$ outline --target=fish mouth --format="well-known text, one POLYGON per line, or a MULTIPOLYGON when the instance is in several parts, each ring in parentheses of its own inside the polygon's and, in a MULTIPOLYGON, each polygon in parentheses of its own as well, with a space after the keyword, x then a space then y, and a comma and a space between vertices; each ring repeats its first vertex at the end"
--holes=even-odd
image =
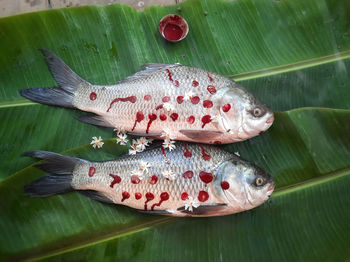
POLYGON ((267 189, 267 193, 268 197, 270 197, 274 190, 275 186, 273 182, 271 183, 270 184, 267 189))
POLYGON ((272 124, 274 121, 274 115, 273 115, 267 119, 266 122, 268 124, 272 124))

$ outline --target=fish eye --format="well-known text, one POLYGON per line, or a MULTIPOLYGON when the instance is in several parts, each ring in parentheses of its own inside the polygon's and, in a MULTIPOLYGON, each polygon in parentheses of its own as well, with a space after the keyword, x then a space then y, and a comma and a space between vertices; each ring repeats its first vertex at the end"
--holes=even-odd
POLYGON ((264 179, 261 177, 257 177, 255 181, 256 185, 258 186, 262 186, 264 182, 264 179))
POLYGON ((253 112, 252 112, 255 117, 261 117, 264 113, 264 112, 261 108, 257 107, 253 109, 253 112))

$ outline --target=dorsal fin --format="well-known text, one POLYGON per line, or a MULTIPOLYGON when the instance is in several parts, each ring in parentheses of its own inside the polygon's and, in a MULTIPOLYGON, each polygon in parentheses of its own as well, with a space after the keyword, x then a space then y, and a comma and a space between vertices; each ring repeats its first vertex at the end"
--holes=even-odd
POLYGON ((141 66, 145 69, 143 70, 138 72, 120 81, 119 83, 126 83, 130 82, 147 77, 148 76, 157 71, 175 67, 182 66, 182 65, 178 63, 176 64, 169 64, 151 63, 147 63, 149 64, 144 64, 141 66))

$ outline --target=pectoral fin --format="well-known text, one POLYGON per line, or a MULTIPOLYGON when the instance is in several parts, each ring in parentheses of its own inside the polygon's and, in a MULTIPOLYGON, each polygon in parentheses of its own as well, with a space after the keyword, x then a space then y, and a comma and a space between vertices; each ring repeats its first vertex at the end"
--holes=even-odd
POLYGON ((200 140, 209 140, 214 139, 222 135, 223 133, 224 132, 217 131, 213 131, 195 130, 185 130, 183 129, 179 132, 191 139, 200 140))
POLYGON ((127 132, 128 134, 137 136, 152 137, 160 137, 163 135, 154 133, 149 133, 133 132, 127 132))
POLYGON ((82 115, 77 117, 76 117, 79 121, 90 124, 105 127, 114 127, 113 125, 108 122, 103 118, 101 116, 95 115, 82 115))
POLYGON ((96 191, 92 190, 78 190, 76 191, 94 200, 106 203, 113 203, 113 201, 108 198, 100 193, 96 191))
POLYGON ((220 213, 222 211, 226 208, 227 204, 219 203, 215 204, 207 205, 201 205, 196 208, 193 208, 193 211, 185 210, 185 206, 183 206, 177 209, 179 211, 186 214, 195 215, 200 215, 207 216, 212 215, 216 213, 220 213))
POLYGON ((167 210, 158 210, 148 211, 142 210, 138 210, 139 212, 144 213, 158 215, 170 215, 173 213, 167 210))

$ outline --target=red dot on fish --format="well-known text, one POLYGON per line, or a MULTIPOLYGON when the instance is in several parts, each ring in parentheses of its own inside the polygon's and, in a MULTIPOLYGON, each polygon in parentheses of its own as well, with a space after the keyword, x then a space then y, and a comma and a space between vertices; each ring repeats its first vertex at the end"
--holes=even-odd
POLYGON ((215 80, 208 74, 210 73, 207 74, 210 82, 213 82, 215 80))
POLYGON ((203 116, 201 120, 203 124, 202 127, 203 129, 205 125, 211 122, 211 116, 210 115, 206 115, 204 116, 203 116))
POLYGON ((176 113, 172 113, 170 116, 170 118, 174 121, 176 121, 178 118, 178 114, 176 113))
POLYGON ((121 202, 122 202, 130 197, 130 194, 128 192, 124 191, 123 193, 122 191, 122 198, 121 202))
POLYGON ((90 100, 94 101, 95 99, 96 101, 97 96, 98 95, 94 92, 91 92, 90 95, 90 100))
POLYGON ((210 94, 215 94, 216 92, 216 88, 212 85, 208 85, 207 89, 210 94))
POLYGON ((168 200, 169 198, 169 194, 166 192, 162 192, 160 196, 161 200, 164 201, 168 200))
POLYGON ((153 185, 157 183, 158 179, 159 178, 155 175, 152 175, 152 176, 149 181, 149 183, 153 185))
POLYGON ((144 206, 144 210, 147 210, 147 203, 152 200, 154 199, 154 195, 152 193, 148 192, 146 193, 146 197, 147 201, 146 199, 144 206))
POLYGON ((148 94, 144 96, 144 100, 149 101, 151 99, 151 95, 148 94))
POLYGON ((231 105, 230 104, 226 104, 222 106, 222 108, 223 112, 227 112, 231 109, 231 105))
POLYGON ((157 119, 157 115, 155 114, 150 114, 148 115, 149 119, 149 122, 147 124, 146 133, 150 132, 149 131, 149 129, 153 121, 155 121, 157 119))
POLYGON ((192 85, 192 86, 196 87, 200 84, 195 80, 193 80, 192 85))
POLYGON ((222 142, 217 140, 213 142, 215 143, 213 144, 222 144, 222 142))
POLYGON ((203 146, 199 145, 199 146, 201 149, 202 156, 205 161, 207 161, 211 159, 211 156, 205 152, 205 148, 203 146))
POLYGON ((188 194, 185 192, 184 191, 181 195, 181 199, 184 200, 188 199, 188 194))
POLYGON ((140 179, 136 176, 134 174, 131 178, 132 185, 133 184, 139 184, 140 183, 140 179))
POLYGON ((184 155, 187 159, 188 158, 192 157, 192 153, 188 150, 186 142, 184 145, 185 149, 184 155))
POLYGON ((221 181, 221 186, 223 190, 225 190, 229 189, 230 186, 228 182, 227 181, 223 181, 222 183, 221 181))
POLYGON ((192 104, 198 104, 200 102, 200 98, 197 96, 196 96, 192 98, 191 101, 192 104))
POLYGON ((170 101, 170 97, 168 96, 164 96, 162 99, 163 102, 166 103, 164 102, 169 102, 170 101))
POLYGON ((149 114, 149 119, 153 121, 156 120, 157 116, 156 114, 149 114))
POLYGON ((96 170, 96 168, 92 166, 89 168, 89 171, 88 176, 91 177, 95 174, 96 170))
POLYGON ((136 115, 136 118, 137 122, 141 122, 144 118, 144 113, 143 115, 142 111, 138 111, 136 115))
POLYGON ((206 101, 203 101, 203 106, 206 108, 211 108, 213 105, 212 101, 208 100, 204 100, 206 101))
POLYGON ((176 100, 177 100, 178 104, 182 104, 183 102, 183 96, 178 96, 176 100))
POLYGON ((213 178, 213 175, 212 174, 207 172, 201 171, 199 175, 201 180, 202 181, 207 184, 211 182, 212 182, 213 178))
POLYGON ((177 88, 179 86, 179 82, 180 81, 176 80, 175 79, 174 84, 177 88))
POLYGON ((152 205, 151 210, 155 210, 153 209, 157 206, 160 206, 162 203, 163 202, 168 200, 169 198, 169 194, 166 192, 162 192, 160 196, 161 200, 159 202, 152 205))
POLYGON ((187 123, 192 124, 195 122, 195 117, 192 115, 190 116, 186 119, 187 123))
POLYGON ((148 192, 146 194, 146 199, 149 201, 154 199, 154 195, 152 193, 148 192))
POLYGON ((184 178, 191 179, 192 178, 194 174, 193 171, 189 170, 185 172, 184 171, 183 176, 184 178))
POLYGON ((138 111, 136 114, 136 119, 134 125, 132 129, 132 131, 135 129, 137 122, 141 122, 144 118, 144 113, 143 115, 142 111, 138 111))
POLYGON ((121 182, 121 177, 117 175, 111 174, 108 175, 110 176, 114 179, 113 180, 110 185, 111 188, 113 188, 115 184, 117 184, 121 182))
POLYGON ((138 200, 142 198, 142 194, 138 192, 136 192, 135 195, 135 199, 138 200))
POLYGON ((156 110, 162 109, 163 108, 163 104, 159 105, 156 107, 156 110))
POLYGON ((163 121, 164 121, 168 118, 167 117, 165 114, 161 114, 160 116, 160 120, 163 121))
POLYGON ((209 194, 205 191, 200 191, 198 195, 198 199, 200 202, 204 202, 208 200, 209 198, 209 194))

